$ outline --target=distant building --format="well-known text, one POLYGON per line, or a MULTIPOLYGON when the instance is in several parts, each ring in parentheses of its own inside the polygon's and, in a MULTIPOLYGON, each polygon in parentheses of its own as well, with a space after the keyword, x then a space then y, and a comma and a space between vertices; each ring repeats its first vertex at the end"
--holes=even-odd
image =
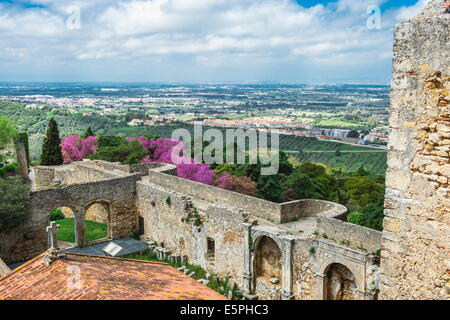
POLYGON ((132 119, 129 123, 128 121, 128 125, 131 126, 136 126, 143 125, 144 123, 144 121, 140 119, 132 119))

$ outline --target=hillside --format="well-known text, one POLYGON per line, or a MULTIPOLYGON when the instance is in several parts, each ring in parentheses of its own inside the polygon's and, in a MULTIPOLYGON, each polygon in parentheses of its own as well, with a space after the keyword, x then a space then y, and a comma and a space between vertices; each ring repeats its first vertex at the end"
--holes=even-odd
MULTIPOLYGON (((160 125, 129 127, 124 121, 120 121, 111 116, 85 116, 78 114, 71 114, 65 111, 49 107, 40 110, 25 108, 25 105, 0 100, 0 114, 9 117, 20 130, 25 130, 29 132, 31 157, 36 160, 40 157, 41 146, 49 119, 53 116, 58 123, 61 136, 66 136, 70 134, 81 134, 89 125, 97 134, 116 135, 126 137, 135 137, 143 135, 157 135, 170 138, 174 129, 183 128, 193 133, 193 126, 184 123, 164 124, 160 125)), ((349 170, 356 170, 362 165, 377 174, 384 174, 386 169, 386 152, 375 149, 327 141, 323 141, 310 137, 300 137, 292 135, 280 135, 280 149, 297 155, 300 161, 306 161, 321 162, 334 167, 339 167, 349 170), (340 156, 336 155, 336 150, 340 150, 340 156)), ((224 131, 225 127, 218 130, 224 131)))

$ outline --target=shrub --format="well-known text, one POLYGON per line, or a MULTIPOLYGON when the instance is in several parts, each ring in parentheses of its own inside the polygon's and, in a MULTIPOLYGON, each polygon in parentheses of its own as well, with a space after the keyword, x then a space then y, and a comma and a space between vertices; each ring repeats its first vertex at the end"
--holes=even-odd
POLYGON ((20 166, 18 162, 14 162, 7 164, 0 168, 0 177, 4 177, 9 175, 13 175, 17 174, 19 170, 19 166, 20 166))
POLYGON ((353 224, 362 225, 364 213, 358 211, 354 211, 348 215, 347 220, 348 222, 353 224))
POLYGON ((100 136, 98 139, 98 146, 100 149, 106 147, 116 147, 120 145, 124 140, 122 137, 114 136, 100 136))
POLYGON ((170 206, 171 204, 171 200, 170 196, 167 196, 165 199, 165 203, 170 206))
POLYGON ((142 159, 147 155, 144 149, 138 141, 128 141, 122 138, 122 142, 117 146, 112 146, 100 148, 96 153, 90 156, 90 159, 95 160, 102 160, 112 162, 119 162, 123 164, 136 164, 140 163, 142 159))
POLYGON ((50 221, 55 221, 65 219, 65 217, 61 210, 61 209, 58 208, 58 209, 53 210, 50 217, 50 221))
POLYGON ((4 148, 11 140, 16 134, 16 131, 12 123, 8 118, 1 116, 0 119, 0 149, 4 148))
POLYGON ((20 177, 14 176, 12 177, 0 178, 0 231, 5 231, 13 228, 21 224, 24 220, 28 212, 27 205, 27 201, 30 190, 28 185, 23 182, 20 177))

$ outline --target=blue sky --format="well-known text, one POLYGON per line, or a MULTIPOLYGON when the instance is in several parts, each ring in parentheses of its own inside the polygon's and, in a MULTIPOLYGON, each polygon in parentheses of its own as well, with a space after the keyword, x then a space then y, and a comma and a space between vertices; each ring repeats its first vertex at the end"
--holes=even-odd
POLYGON ((104 81, 169 82, 264 82, 335 83, 388 83, 391 75, 392 41, 395 25, 416 15, 426 5, 427 0, 340 0, 328 1, 306 0, 52 0, 0 0, 0 81, 104 81), (381 10, 380 25, 376 28, 366 26, 369 18, 368 8, 376 6, 381 10))

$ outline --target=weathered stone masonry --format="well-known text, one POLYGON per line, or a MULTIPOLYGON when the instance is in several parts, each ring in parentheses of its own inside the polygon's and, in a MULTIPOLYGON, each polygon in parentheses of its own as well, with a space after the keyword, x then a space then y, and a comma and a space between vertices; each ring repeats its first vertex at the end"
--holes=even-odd
POLYGON ((86 161, 72 165, 57 167, 37 168, 35 172, 37 179, 40 183, 31 194, 29 201, 30 215, 24 223, 18 228, 5 233, 0 233, 0 256, 8 263, 30 259, 41 253, 47 249, 47 234, 45 229, 49 222, 50 214, 54 209, 61 207, 68 207, 75 213, 76 227, 75 231, 76 239, 76 245, 82 246, 87 244, 84 226, 86 211, 93 204, 102 204, 109 212, 108 222, 110 239, 117 239, 133 234, 137 228, 137 219, 135 203, 136 181, 140 178, 140 174, 129 174, 118 171, 102 171, 93 163, 86 161), (56 184, 62 187, 50 188, 56 184))
MULTIPOLYGON (((187 180, 161 172, 150 170, 148 176, 144 176, 137 184, 137 206, 140 214, 145 220, 145 235, 157 243, 159 248, 170 255, 186 256, 188 260, 220 275, 229 276, 249 297, 255 295, 262 299, 322 299, 328 296, 326 283, 330 268, 334 265, 343 265, 353 277, 348 282, 355 283, 347 296, 356 299, 375 299, 378 286, 378 259, 371 253, 380 249, 381 232, 346 223, 336 218, 345 217, 347 209, 339 204, 315 200, 302 200, 279 204, 269 202, 187 180), (324 240, 317 230, 330 235, 330 240, 324 240), (215 252, 211 255, 209 246, 212 242, 215 252), (198 213, 198 218, 192 218, 192 212, 198 213), (312 247, 316 253, 310 253, 312 247)), ((331 286, 338 288, 337 293, 342 284, 338 281, 331 286)))
POLYGON ((378 232, 343 222, 336 218, 344 217, 347 209, 339 204, 315 200, 303 200, 277 204, 176 177, 176 167, 169 165, 127 166, 99 161, 85 161, 57 167, 36 167, 34 173, 36 182, 30 200, 31 216, 25 224, 13 232, 0 235, 2 242, 0 254, 8 263, 28 259, 44 251, 47 245, 45 227, 48 223, 50 212, 56 208, 67 207, 73 211, 76 222, 76 245, 86 245, 84 225, 88 208, 95 203, 107 209, 110 240, 132 235, 137 229, 138 216, 144 219, 145 235, 155 242, 163 257, 171 257, 199 265, 211 272, 230 277, 230 281, 241 287, 248 297, 255 295, 262 299, 305 299, 342 298, 373 299, 369 283, 371 279, 366 271, 375 266, 371 249, 380 247, 378 232), (369 251, 358 250, 364 235, 368 238, 365 244, 369 251), (330 234, 330 240, 323 239, 315 230, 330 234), (333 274, 333 278, 328 278, 327 274, 333 274))
POLYGON ((450 98, 449 94, 450 86, 449 60, 450 46, 449 28, 450 14, 446 13, 442 5, 445 1, 435 0, 419 16, 398 26, 395 35, 394 60, 394 71, 392 83, 389 150, 388 159, 387 186, 381 267, 382 276, 381 299, 449 299, 450 286, 449 281, 450 262, 448 252, 450 245, 450 191, 449 187, 450 169, 450 98))

